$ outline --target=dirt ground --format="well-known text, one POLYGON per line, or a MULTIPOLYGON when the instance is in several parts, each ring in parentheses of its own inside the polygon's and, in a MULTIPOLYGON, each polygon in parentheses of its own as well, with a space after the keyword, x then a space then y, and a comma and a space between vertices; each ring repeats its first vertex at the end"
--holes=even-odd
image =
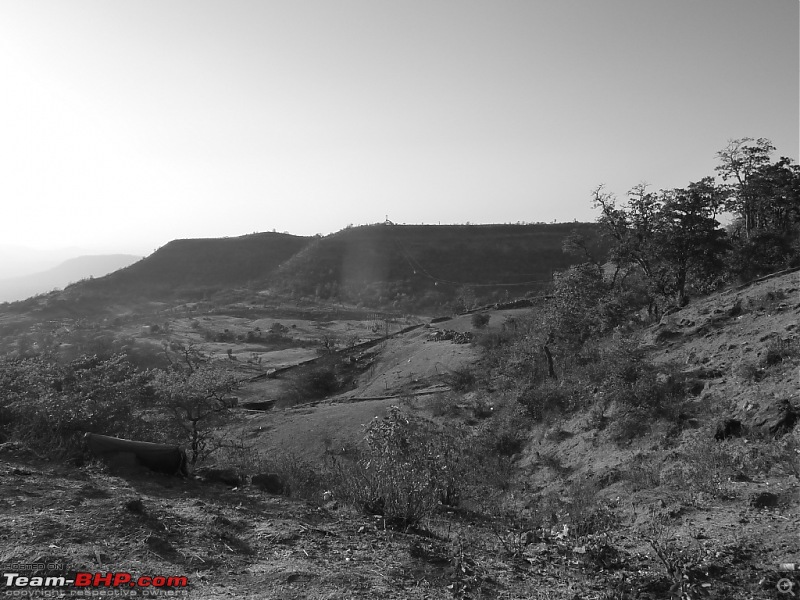
MULTIPOLYGON (((27 569, 30 574, 125 571, 140 575, 187 576, 191 598, 343 599, 384 597, 388 600, 452 598, 603 600, 675 598, 675 573, 684 578, 684 598, 752 599, 789 598, 800 592, 800 576, 782 565, 800 565, 800 458, 790 459, 800 443, 796 429, 778 438, 741 438, 716 442, 713 438, 716 421, 736 417, 750 424, 782 402, 800 405, 800 366, 796 358, 764 368, 764 360, 776 343, 798 344, 800 313, 800 274, 795 273, 696 301, 638 334, 657 364, 675 363, 698 384, 686 425, 676 435, 666 424, 642 423, 648 432, 627 445, 615 444, 593 428, 589 413, 537 425, 515 463, 520 488, 516 500, 532 512, 549 510, 546 500, 572 495, 571 504, 553 509, 545 524, 533 530, 516 530, 507 523, 443 507, 417 533, 392 532, 379 517, 358 513, 334 501, 303 501, 269 494, 249 485, 235 486, 140 472, 113 473, 97 463, 80 466, 50 462, 31 449, 9 443, 0 446, 0 561, 5 573, 22 565, 65 565, 27 569), (669 482, 674 469, 705 466, 727 454, 751 458, 751 468, 713 486, 685 490, 669 482), (617 523, 605 536, 577 538, 567 525, 581 508, 579 501, 613 511, 617 523), (754 460, 768 448, 775 448, 775 461, 754 460), (775 496, 763 506, 756 500, 766 492, 775 496), (582 500, 575 490, 585 483, 587 491, 582 500)), ((359 438, 365 425, 398 402, 421 411, 447 384, 447 375, 479 360, 478 348, 428 339, 434 328, 423 328, 389 341, 376 352, 372 370, 361 375, 357 387, 335 398, 284 410, 239 413, 230 432, 263 453, 292 453, 309 461, 359 438)), ((472 329, 469 315, 434 327, 464 331, 472 329)), ((490 327, 499 328, 507 314, 492 313, 490 327)), ((3 581, 0 593, 12 591, 3 581)))

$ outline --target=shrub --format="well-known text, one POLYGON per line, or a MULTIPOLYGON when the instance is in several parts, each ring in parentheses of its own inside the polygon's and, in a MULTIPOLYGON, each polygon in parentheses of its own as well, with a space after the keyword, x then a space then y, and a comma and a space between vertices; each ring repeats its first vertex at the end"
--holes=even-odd
POLYGON ((476 384, 476 376, 469 368, 453 369, 447 378, 450 386, 452 390, 460 392, 470 391, 476 384))
POLYGON ((736 367, 735 370, 735 375, 743 381, 748 382, 757 381, 761 379, 763 372, 754 361, 742 359, 736 367))
POLYGON ((615 417, 608 429, 611 439, 618 444, 624 444, 636 438, 644 435, 650 431, 650 416, 647 410, 641 407, 634 407, 628 409, 623 413, 615 417))
POLYGON ((526 408, 529 415, 536 420, 542 421, 573 410, 577 405, 570 386, 563 386, 548 381, 540 384, 533 384, 525 387, 517 393, 517 401, 526 408))
POLYGON ((795 342, 793 345, 792 340, 788 340, 774 339, 767 347, 761 359, 761 364, 766 368, 782 363, 786 360, 800 355, 800 349, 795 342))
POLYGON ((158 372, 154 378, 154 385, 161 400, 162 405, 168 416, 167 424, 174 436, 189 444, 189 461, 193 465, 206 459, 225 444, 217 437, 216 430, 226 419, 234 403, 231 393, 237 386, 235 379, 231 374, 212 366, 205 366, 189 372, 183 371, 158 372))
POLYGON ((45 358, 0 360, 0 410, 3 416, 3 430, 8 438, 24 442, 48 452, 70 451, 81 447, 83 433, 88 431, 119 436, 146 436, 150 433, 144 421, 137 416, 135 409, 149 401, 148 376, 139 372, 120 354, 102 360, 96 356, 83 356, 65 365, 60 365, 45 358))
POLYGON ((471 318, 471 322, 472 326, 476 329, 481 329, 485 328, 488 324, 490 320, 491 316, 487 313, 474 313, 471 318))
POLYGON ((494 407, 490 403, 483 399, 478 399, 475 403, 472 408, 472 412, 473 416, 477 419, 486 419, 492 417, 494 414, 494 407))
POLYGON ((321 368, 313 371, 308 375, 305 384, 305 391, 315 397, 324 397, 338 390, 339 386, 338 380, 333 369, 327 368, 321 368))
POLYGON ((258 467, 258 473, 276 473, 284 484, 284 495, 321 504, 325 490, 330 487, 328 474, 312 463, 296 455, 291 454, 280 454, 266 458, 261 458, 258 467))
POLYGON ((326 397, 340 390, 342 385, 337 375, 336 369, 329 361, 311 368, 299 368, 288 390, 278 399, 276 406, 285 407, 326 397))
POLYGON ((488 424, 479 437, 479 443, 482 448, 482 455, 489 457, 501 456, 510 457, 521 452, 528 440, 528 427, 531 422, 512 408, 501 409, 495 419, 488 424))
POLYGON ((677 369, 669 364, 657 367, 646 359, 643 350, 630 343, 624 342, 609 350, 601 360, 601 370, 606 373, 604 381, 599 385, 607 402, 615 402, 621 407, 628 409, 641 409, 642 416, 667 417, 676 416, 680 411, 686 392, 684 383, 677 374, 677 369))
POLYGON ((496 331, 489 331, 483 332, 476 337, 473 343, 483 349, 487 353, 494 351, 502 346, 506 346, 512 342, 516 336, 514 332, 506 330, 498 332, 496 331))
POLYGON ((433 417, 450 416, 454 416, 459 413, 459 409, 457 405, 456 400, 453 396, 438 393, 433 395, 428 404, 429 404, 433 417))
POLYGON ((389 525, 403 529, 414 527, 431 514, 439 502, 453 504, 459 501, 466 473, 464 457, 466 449, 459 434, 442 431, 423 419, 411 417, 393 406, 385 419, 376 419, 366 428, 366 448, 354 461, 338 460, 333 466, 338 495, 367 511, 383 515, 389 525))

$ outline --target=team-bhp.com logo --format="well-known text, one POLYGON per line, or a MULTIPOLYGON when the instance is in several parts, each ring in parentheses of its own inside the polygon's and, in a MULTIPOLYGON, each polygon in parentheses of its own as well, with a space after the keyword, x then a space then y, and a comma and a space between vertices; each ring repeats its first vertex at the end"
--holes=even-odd
POLYGON ((77 572, 74 577, 60 576, 39 576, 23 575, 19 573, 4 573, 3 577, 7 594, 10 589, 52 589, 73 587, 79 589, 128 589, 153 590, 165 590, 184 589, 188 587, 188 579, 184 576, 142 576, 134 577, 131 573, 125 572, 92 573, 86 572, 77 572))

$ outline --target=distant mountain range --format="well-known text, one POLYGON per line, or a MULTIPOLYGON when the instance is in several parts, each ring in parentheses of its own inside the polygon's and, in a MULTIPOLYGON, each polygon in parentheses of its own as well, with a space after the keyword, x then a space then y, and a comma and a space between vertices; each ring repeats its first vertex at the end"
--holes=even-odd
POLYGON ((113 255, 98 255, 80 256, 66 260, 54 267, 31 274, 0 279, 0 302, 12 302, 25 299, 35 295, 66 287, 68 285, 88 278, 101 277, 122 268, 127 267, 140 260, 139 256, 120 254, 113 255))

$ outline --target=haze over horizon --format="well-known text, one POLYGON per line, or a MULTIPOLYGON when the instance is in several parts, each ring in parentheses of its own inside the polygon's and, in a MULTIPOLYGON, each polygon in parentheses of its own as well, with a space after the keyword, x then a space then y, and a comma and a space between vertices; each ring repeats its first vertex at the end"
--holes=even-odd
POLYGON ((572 0, 392 2, 366 0, 274 2, 261 0, 138 2, 30 0, 0 4, 0 63, 4 74, 0 104, 3 218, 0 222, 0 243, 43 249, 79 247, 89 252, 147 255, 176 238, 220 237, 275 230, 299 235, 328 234, 348 226, 390 220, 400 223, 476 223, 593 221, 589 192, 602 182, 619 197, 643 180, 657 189, 683 186, 715 172, 716 154, 733 137, 767 137, 778 147, 774 155, 798 159, 800 127, 800 5, 794 0, 672 0, 572 0))

